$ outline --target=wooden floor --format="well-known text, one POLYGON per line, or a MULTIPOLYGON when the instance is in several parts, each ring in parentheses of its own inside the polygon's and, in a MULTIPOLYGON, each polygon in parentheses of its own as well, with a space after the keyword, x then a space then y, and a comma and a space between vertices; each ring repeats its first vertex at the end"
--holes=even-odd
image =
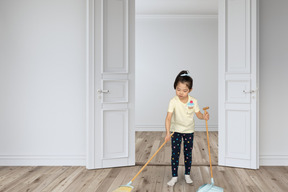
MULTIPOLYGON (((127 184, 141 168, 140 166, 95 170, 88 170, 84 167, 65 167, 51 167, 37 166, 35 167, 0 167, 0 192, 91 192, 111 192, 119 187, 120 185, 127 184)), ((208 164, 207 146, 204 133, 198 132, 195 135, 193 154, 193 164, 191 170, 191 176, 194 181, 193 185, 186 184, 184 181, 184 166, 179 166, 179 176, 178 183, 173 187, 168 187, 167 182, 171 179, 170 154, 170 145, 167 144, 163 150, 156 156, 154 161, 149 164, 133 183, 134 188, 133 192, 196 192, 199 187, 206 183, 210 183, 209 167, 208 164)), ((252 170, 217 166, 213 166, 213 170, 215 185, 224 188, 224 192, 288 192, 288 167, 262 167, 258 170, 252 170)), ((143 164, 154 153, 164 140, 164 133, 156 132, 138 132, 136 135, 136 156, 137 164, 143 164)), ((214 164, 217 162, 217 152, 218 148, 217 141, 217 133, 215 132, 210 134, 212 155, 214 164)))
MULTIPOLYGON (((136 132, 136 165, 144 165, 148 160, 157 150, 161 146, 164 141, 165 136, 165 132, 136 132)), ((194 132, 194 139, 192 155, 192 166, 205 165, 209 165, 209 160, 207 144, 207 139, 206 132, 194 132)), ((150 163, 150 165, 171 165, 171 142, 168 142, 153 159, 150 163)), ((218 165, 218 132, 209 132, 209 139, 211 147, 211 157, 212 165, 218 165)), ((181 148, 181 153, 179 161, 180 165, 184 165, 183 151, 181 148)))
MULTIPOLYGON (((95 170, 88 170, 83 167, 0 167, 0 191, 3 192, 66 192, 111 192, 119 187, 119 185, 127 184, 140 169, 140 166, 131 167, 95 170)), ((215 185, 223 187, 225 192, 288 192, 288 167, 262 167, 258 170, 250 170, 215 166, 213 169, 215 185)), ((210 182, 209 175, 209 166, 193 166, 191 172, 191 176, 194 181, 193 185, 186 184, 184 181, 184 166, 179 167, 179 182, 173 187, 168 187, 166 184, 171 177, 170 166, 148 166, 133 183, 134 188, 133 192, 195 192, 203 184, 210 182)))

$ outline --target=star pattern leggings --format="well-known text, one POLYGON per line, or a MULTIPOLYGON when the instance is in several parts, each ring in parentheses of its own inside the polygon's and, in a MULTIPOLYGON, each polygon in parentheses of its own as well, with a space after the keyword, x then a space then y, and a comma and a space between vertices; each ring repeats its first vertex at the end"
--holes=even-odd
POLYGON ((173 136, 172 137, 171 144, 172 150, 171 159, 172 173, 172 177, 176 177, 178 176, 178 172, 179 160, 181 146, 182 140, 182 137, 184 142, 183 149, 184 155, 185 171, 185 175, 190 175, 191 166, 192 162, 192 157, 193 141, 194 133, 191 133, 187 134, 175 132, 173 136))

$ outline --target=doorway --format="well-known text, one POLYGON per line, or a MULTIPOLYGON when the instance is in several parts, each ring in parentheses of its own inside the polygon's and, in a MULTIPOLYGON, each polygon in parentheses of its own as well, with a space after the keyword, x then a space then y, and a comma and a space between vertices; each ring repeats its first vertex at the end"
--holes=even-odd
MULTIPOLYGON (((136 164, 143 164, 153 150, 162 144, 163 140, 162 132, 165 132, 165 121, 169 100, 176 95, 173 86, 176 75, 182 70, 189 70, 194 82, 192 92, 189 94, 197 99, 201 109, 206 106, 210 107, 209 111, 210 115, 209 126, 209 130, 213 131, 213 143, 217 144, 218 110, 218 75, 217 71, 218 65, 218 20, 217 15, 187 15, 183 16, 179 15, 136 15, 136 25, 135 37, 136 41, 135 52, 136 57, 135 62, 136 97, 136 164), (145 146, 145 154, 137 154, 139 152, 144 152, 137 148, 140 146, 145 146), (149 139, 154 137, 155 141, 149 139)), ((200 156, 194 155, 195 159, 192 164, 199 165, 209 164, 207 156, 207 143, 201 141, 206 138, 205 134, 205 121, 195 118, 196 123, 195 130, 200 132, 195 135, 195 145, 193 151, 204 152, 200 156), (197 146, 198 139, 200 146, 197 146)), ((151 163, 164 164, 170 162, 169 152, 170 148, 169 142, 165 148, 155 158, 151 163), (157 160, 158 158, 163 160, 157 160)), ((213 164, 218 162, 217 153, 213 153, 213 164)), ((219 151, 216 144, 213 150, 219 151)))
MULTIPOLYGON (((211 98, 218 92, 219 97, 218 99, 219 107, 213 114, 219 114, 218 121, 216 126, 219 130, 219 165, 242 167, 255 169, 259 168, 259 122, 258 113, 259 109, 258 80, 259 67, 258 62, 258 0, 238 1, 230 1, 218 0, 219 12, 218 21, 219 27, 219 35, 217 38, 219 42, 219 59, 218 68, 211 71, 219 75, 214 81, 218 85, 208 84, 209 89, 215 87, 217 90, 212 93, 207 93, 202 86, 195 90, 203 92, 211 98)), ((159 62, 152 60, 153 70, 149 71, 146 76, 153 80, 155 68, 161 63, 163 67, 157 70, 163 72, 173 81, 175 77, 180 70, 174 69, 175 73, 164 71, 178 65, 174 63, 185 63, 181 70, 186 68, 192 65, 184 62, 194 60, 190 58, 182 60, 178 59, 187 52, 184 51, 190 51, 191 56, 197 50, 190 47, 180 46, 176 43, 180 42, 185 33, 183 33, 176 38, 169 38, 174 40, 171 44, 172 46, 167 45, 162 49, 156 49, 152 47, 147 51, 154 50, 152 56, 156 58, 168 49, 174 46, 178 47, 169 53, 167 62, 159 62), (177 53, 180 50, 184 52, 180 57, 177 53), (176 55, 176 60, 172 58, 176 55)), ((174 17, 160 16, 158 20, 165 18, 169 20, 172 29, 162 32, 158 38, 153 38, 153 32, 149 34, 153 42, 161 43, 165 45, 166 41, 159 41, 171 33, 175 33, 182 21, 173 23, 172 20, 176 21, 180 17, 174 17)), ((169 85, 162 77, 149 83, 154 86, 149 90, 156 94, 162 87, 163 83, 169 85), (155 86, 160 80, 160 86, 155 86)), ((140 124, 139 129, 146 130, 150 128, 161 128, 161 126, 148 125, 145 129, 145 123, 140 124)), ((167 109, 162 103, 164 97, 159 97, 155 106, 167 109)), ((205 66, 206 71, 201 73, 192 74, 192 78, 199 74, 205 74, 207 80, 207 71, 211 68, 205 66)), ((141 85, 141 95, 147 96, 147 90, 142 90, 146 87, 141 85)), ((146 65, 152 62, 147 61, 150 57, 144 57, 140 60, 145 62, 146 65)), ((150 113, 151 119, 156 118, 158 122, 160 118, 150 113)), ((140 107, 141 111, 149 105, 144 102, 146 106, 140 107)), ((162 25, 155 23, 153 29, 162 25)), ((202 50, 202 54, 213 49, 202 50)), ((136 122, 143 120, 143 113, 140 120, 136 118, 136 122)), ((162 92, 168 95, 168 88, 162 92)), ((144 19, 151 19, 150 15, 144 19)), ((136 61, 136 74, 137 72, 137 59, 136 61)), ((153 113, 157 109, 153 107, 153 113)), ((138 86, 136 84, 136 95, 138 86)), ((136 115, 138 109, 136 104, 136 115)), ((198 70, 200 65, 196 65, 198 70)), ((141 68, 141 72, 146 71, 141 68)), ((147 38, 143 41, 147 42, 147 38)), ((155 98, 153 94, 153 97, 151 101, 155 98)), ((181 14, 180 18, 184 17, 181 14)), ((197 95, 199 93, 193 92, 197 95)))

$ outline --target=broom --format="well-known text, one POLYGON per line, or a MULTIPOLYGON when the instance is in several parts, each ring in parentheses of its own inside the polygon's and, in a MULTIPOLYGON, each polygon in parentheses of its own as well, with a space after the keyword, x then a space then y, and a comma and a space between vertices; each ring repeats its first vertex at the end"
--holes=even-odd
MULTIPOLYGON (((197 192, 223 192, 224 190, 223 188, 215 186, 214 183, 212 168, 211 158, 210 149, 209 139, 208 128, 208 124, 206 119, 206 126, 207 138, 208 148, 209 156, 210 166, 211 180, 211 184, 205 184, 198 188, 197 192)), ((204 113, 204 114, 208 112, 205 110, 209 109, 209 107, 205 107, 204 109, 203 107, 204 113)))
MULTIPOLYGON (((113 191, 114 192, 128 192, 132 191, 134 187, 131 185, 132 183, 136 178, 143 170, 156 155, 160 150, 167 142, 166 140, 160 147, 147 162, 139 171, 130 182, 125 185, 120 186, 119 188, 113 191)), ((174 133, 174 132, 169 136, 171 137, 174 133)))

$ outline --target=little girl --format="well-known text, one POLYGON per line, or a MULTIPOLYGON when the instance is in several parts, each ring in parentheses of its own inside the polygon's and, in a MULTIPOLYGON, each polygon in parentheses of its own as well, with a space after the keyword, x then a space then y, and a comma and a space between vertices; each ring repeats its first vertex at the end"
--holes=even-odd
POLYGON ((183 148, 184 153, 185 169, 185 179, 186 183, 194 183, 190 177, 190 173, 192 161, 193 138, 194 134, 194 112, 198 118, 201 119, 209 120, 209 116, 208 112, 204 114, 201 113, 196 99, 188 95, 192 90, 193 80, 190 76, 188 71, 181 71, 176 78, 174 84, 174 88, 176 91, 176 96, 171 99, 169 104, 167 116, 165 121, 166 133, 165 141, 170 141, 170 131, 175 133, 172 137, 171 145, 172 149, 171 158, 172 178, 167 184, 170 186, 174 186, 177 181, 178 176, 178 172, 179 158, 182 139, 183 137, 184 144, 183 148))

